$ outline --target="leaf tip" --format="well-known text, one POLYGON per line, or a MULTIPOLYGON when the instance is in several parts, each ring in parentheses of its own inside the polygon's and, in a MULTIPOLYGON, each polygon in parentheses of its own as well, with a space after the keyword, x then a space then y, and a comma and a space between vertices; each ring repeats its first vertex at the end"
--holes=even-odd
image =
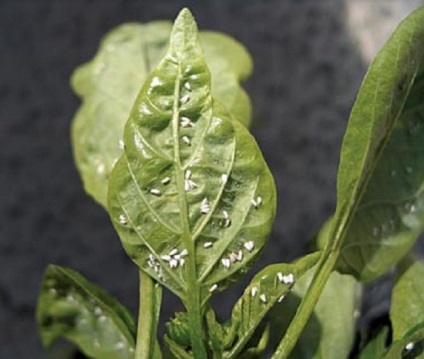
POLYGON ((179 47, 180 46, 186 46, 194 41, 195 43, 197 40, 197 35, 198 31, 196 22, 191 12, 188 8, 183 8, 178 15, 174 23, 170 41, 172 45, 179 47))
POLYGON ((193 16, 191 12, 188 8, 183 8, 179 13, 175 21, 175 25, 180 24, 195 24, 195 21, 193 16))

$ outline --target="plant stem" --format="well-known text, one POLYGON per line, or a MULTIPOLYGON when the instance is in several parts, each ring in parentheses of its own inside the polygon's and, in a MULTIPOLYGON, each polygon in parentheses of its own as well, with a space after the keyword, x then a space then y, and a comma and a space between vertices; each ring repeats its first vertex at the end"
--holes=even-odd
POLYGON ((326 284, 329 277, 333 270, 338 258, 338 251, 330 251, 328 254, 325 250, 318 263, 316 272, 312 282, 306 294, 297 310, 295 315, 290 324, 282 340, 273 355, 271 359, 283 359, 288 358, 309 319, 322 292, 326 284))
POLYGON ((139 273, 140 282, 139 287, 139 310, 137 336, 135 354, 134 359, 148 359, 155 358, 155 349, 158 350, 156 339, 157 328, 162 296, 162 288, 152 279, 147 274, 140 270, 139 273))
POLYGON ((179 143, 180 139, 180 128, 179 124, 180 114, 180 88, 182 75, 180 66, 178 75, 175 81, 174 90, 174 99, 172 120, 173 128, 174 156, 174 163, 176 183, 178 192, 182 237, 182 241, 186 250, 188 250, 188 255, 186 261, 186 272, 187 289, 185 296, 184 304, 187 310, 190 326, 190 331, 192 350, 194 358, 199 359, 206 359, 207 355, 205 346, 203 328, 203 319, 201 303, 201 286, 199 283, 196 270, 195 243, 193 240, 189 222, 190 221, 184 183, 184 170, 180 156, 180 147, 179 143))

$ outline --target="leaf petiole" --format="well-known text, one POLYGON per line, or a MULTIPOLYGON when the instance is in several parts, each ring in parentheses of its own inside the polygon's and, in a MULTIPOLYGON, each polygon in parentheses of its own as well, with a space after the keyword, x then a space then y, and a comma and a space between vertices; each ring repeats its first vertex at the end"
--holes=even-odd
POLYGON ((141 270, 139 272, 139 310, 137 336, 135 354, 134 359, 157 359, 161 358, 160 348, 157 342, 156 335, 160 311, 162 295, 162 287, 157 283, 148 275, 141 270))

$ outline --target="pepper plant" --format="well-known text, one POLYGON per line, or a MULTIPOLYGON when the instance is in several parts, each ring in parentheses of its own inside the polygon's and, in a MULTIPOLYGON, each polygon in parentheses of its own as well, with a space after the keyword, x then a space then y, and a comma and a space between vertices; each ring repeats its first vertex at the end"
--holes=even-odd
POLYGON ((76 70, 72 80, 73 89, 84 100, 75 117, 72 132, 75 158, 87 192, 107 210, 126 252, 139 268, 140 307, 138 321, 114 298, 73 270, 51 265, 46 271, 41 290, 37 313, 43 343, 49 348, 58 338, 65 338, 74 343, 87 357, 103 359, 178 358, 338 358, 378 358, 423 357, 424 323, 424 289, 421 281, 424 265, 410 253, 424 226, 424 155, 424 8, 420 8, 402 22, 372 63, 353 107, 342 147, 337 182, 337 203, 335 212, 315 238, 315 250, 291 263, 271 264, 257 273, 236 303, 228 320, 217 319, 209 298, 228 287, 248 271, 261 253, 271 230, 276 210, 276 193, 273 178, 256 142, 248 130, 251 114, 250 100, 240 84, 253 71, 250 56, 238 42, 222 34, 199 31, 189 10, 183 9, 172 26, 169 22, 124 25, 108 34, 94 59, 76 70), (389 271, 394 265, 397 272, 390 312, 391 325, 372 335, 364 335, 354 348, 355 328, 361 294, 361 283, 375 280, 389 271), (180 298, 186 310, 167 323, 165 337, 158 339, 157 333, 163 287, 180 298))

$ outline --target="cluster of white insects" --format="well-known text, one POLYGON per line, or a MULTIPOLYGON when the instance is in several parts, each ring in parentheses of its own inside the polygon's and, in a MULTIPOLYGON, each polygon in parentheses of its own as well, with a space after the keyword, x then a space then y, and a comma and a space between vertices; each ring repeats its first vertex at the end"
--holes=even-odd
MULTIPOLYGON (((173 248, 168 254, 164 254, 160 256, 160 259, 169 264, 170 269, 178 268, 179 266, 183 267, 185 263, 185 258, 188 254, 187 249, 184 249, 180 252, 177 248, 173 248)), ((163 272, 159 261, 155 257, 151 252, 147 261, 148 266, 152 268, 158 275, 161 280, 163 277, 163 272)))
MULTIPOLYGON (((294 275, 291 273, 285 275, 281 272, 277 272, 277 278, 278 282, 282 283, 290 287, 294 284, 294 275)), ((256 285, 251 287, 250 294, 253 299, 259 292, 259 289, 256 285)), ((260 301, 265 304, 268 300, 265 293, 263 293, 259 295, 259 297, 260 301)), ((285 298, 285 294, 284 294, 278 298, 278 302, 280 302, 285 298)))

